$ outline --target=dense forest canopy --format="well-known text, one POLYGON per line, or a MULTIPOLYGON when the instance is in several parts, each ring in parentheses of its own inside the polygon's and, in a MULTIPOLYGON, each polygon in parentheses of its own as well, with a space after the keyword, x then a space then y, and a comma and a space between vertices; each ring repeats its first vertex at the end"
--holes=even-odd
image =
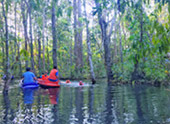
POLYGON ((46 71, 50 71, 55 64, 58 67, 60 78, 69 79, 78 79, 82 78, 91 79, 94 83, 97 78, 103 78, 107 77, 108 81, 114 81, 127 82, 140 80, 156 82, 168 81, 169 77, 170 60, 170 52, 169 48, 170 40, 170 4, 169 0, 103 0, 0 0, 0 66, 0 71, 1 75, 6 74, 8 79, 12 74, 16 77, 21 77, 22 74, 27 66, 31 67, 38 77, 41 73, 46 71))

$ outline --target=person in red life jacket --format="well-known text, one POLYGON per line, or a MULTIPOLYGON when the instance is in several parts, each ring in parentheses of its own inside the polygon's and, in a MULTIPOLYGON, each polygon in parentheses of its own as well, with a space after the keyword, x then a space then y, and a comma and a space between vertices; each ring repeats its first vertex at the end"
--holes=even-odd
POLYGON ((59 76, 58 71, 56 66, 54 66, 50 73, 48 80, 52 82, 58 82, 59 80, 59 76))
POLYGON ((81 81, 79 81, 79 85, 83 85, 83 82, 81 81))
POLYGON ((66 80, 66 83, 71 83, 70 80, 66 80))
POLYGON ((43 72, 42 79, 43 80, 47 80, 48 78, 47 72, 45 72, 44 74, 43 72))

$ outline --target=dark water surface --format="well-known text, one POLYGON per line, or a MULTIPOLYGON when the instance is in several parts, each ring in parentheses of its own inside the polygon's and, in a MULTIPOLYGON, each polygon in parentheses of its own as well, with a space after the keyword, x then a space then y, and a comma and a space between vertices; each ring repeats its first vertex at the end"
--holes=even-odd
POLYGON ((78 86, 76 81, 73 85, 63 85, 59 88, 49 89, 27 90, 22 91, 17 85, 12 86, 8 94, 4 95, 0 92, 0 123, 5 124, 170 124, 170 88, 166 87, 156 87, 145 85, 140 85, 134 86, 130 85, 114 86, 108 87, 106 82, 101 81, 93 86, 87 85, 83 87, 78 86))

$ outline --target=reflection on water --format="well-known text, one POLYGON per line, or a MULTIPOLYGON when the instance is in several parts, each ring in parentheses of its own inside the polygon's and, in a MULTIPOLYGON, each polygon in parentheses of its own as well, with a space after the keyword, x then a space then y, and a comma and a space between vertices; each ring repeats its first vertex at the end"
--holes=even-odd
POLYGON ((112 86, 108 87, 105 82, 99 82, 95 86, 75 87, 65 86, 61 86, 61 88, 42 89, 40 88, 37 90, 22 90, 18 88, 12 88, 9 93, 4 94, 0 94, 0 122, 6 124, 10 123, 19 124, 82 124, 87 124, 85 123, 94 124, 170 124, 170 92, 167 88, 161 87, 155 87, 144 85, 130 86, 132 85, 112 86))
POLYGON ((32 105, 34 102, 34 92, 38 89, 24 89, 22 90, 23 92, 24 109, 23 110, 24 114, 24 118, 22 122, 22 123, 27 124, 33 124, 34 122, 32 119, 32 113, 33 115, 32 109, 32 105))
POLYGON ((24 103, 24 104, 28 105, 31 104, 29 105, 33 104, 34 98, 34 92, 38 89, 23 89, 23 97, 24 101, 23 99, 24 103))

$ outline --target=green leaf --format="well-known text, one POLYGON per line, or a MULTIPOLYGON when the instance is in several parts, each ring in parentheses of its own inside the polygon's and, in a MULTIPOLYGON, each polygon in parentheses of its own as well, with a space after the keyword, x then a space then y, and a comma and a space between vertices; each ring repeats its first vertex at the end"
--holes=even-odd
POLYGON ((57 7, 57 14, 56 12, 57 16, 57 17, 62 16, 62 9, 59 5, 59 7, 57 7))
POLYGON ((72 6, 71 6, 67 8, 67 16, 71 17, 72 12, 73 8, 72 6))

